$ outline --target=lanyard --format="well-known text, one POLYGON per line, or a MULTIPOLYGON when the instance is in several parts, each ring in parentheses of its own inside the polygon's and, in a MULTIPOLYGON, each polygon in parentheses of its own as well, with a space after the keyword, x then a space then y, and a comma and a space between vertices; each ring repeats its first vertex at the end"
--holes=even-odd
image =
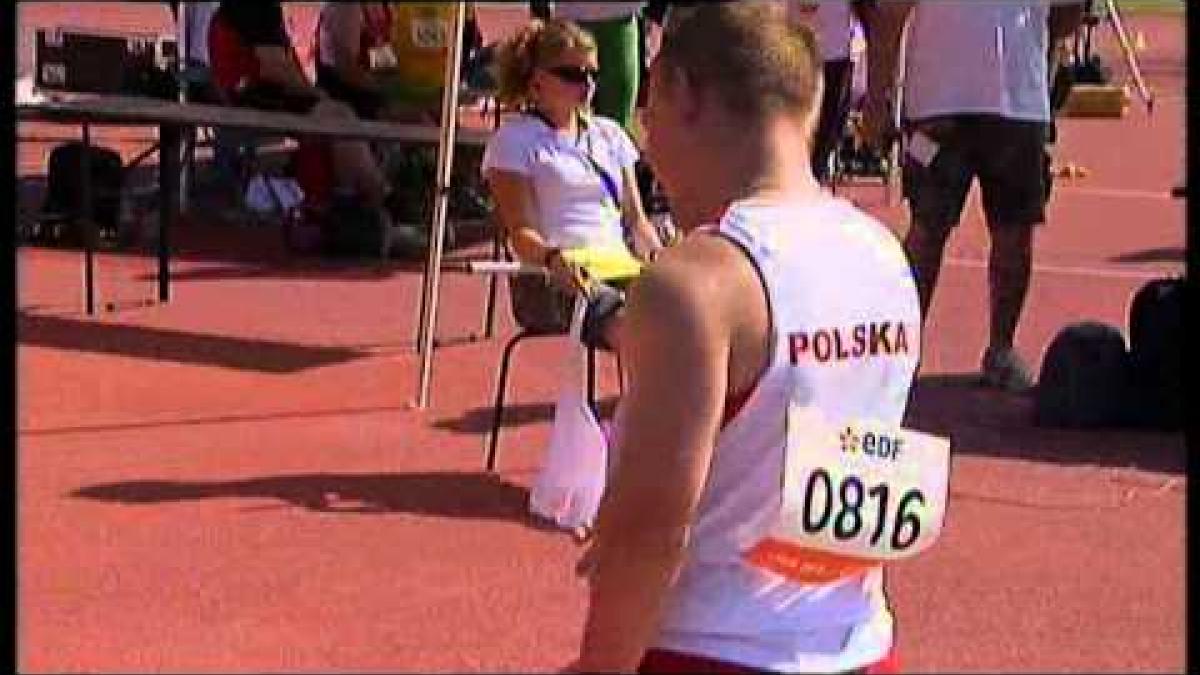
MULTIPOLYGON (((611 200, 615 208, 619 211, 621 202, 617 185, 614 179, 604 169, 595 158, 593 154, 592 139, 590 133, 586 135, 587 151, 579 153, 584 157, 588 164, 598 176, 608 196, 611 200)), ((531 108, 526 112, 540 120, 550 128, 557 127, 544 113, 536 108, 531 108)), ((587 126, 582 114, 576 119, 579 125, 578 129, 587 132, 587 126)), ((578 151, 578 144, 574 147, 578 151)))

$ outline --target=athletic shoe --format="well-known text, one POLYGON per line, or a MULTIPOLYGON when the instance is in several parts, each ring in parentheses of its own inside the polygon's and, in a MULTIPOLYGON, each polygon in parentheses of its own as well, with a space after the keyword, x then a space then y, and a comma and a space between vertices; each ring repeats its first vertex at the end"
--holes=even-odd
POLYGON ((1019 356, 1010 348, 1001 350, 990 348, 985 352, 982 362, 982 379, 985 385, 1001 389, 1013 393, 1023 393, 1028 391, 1035 385, 1028 369, 1019 356))

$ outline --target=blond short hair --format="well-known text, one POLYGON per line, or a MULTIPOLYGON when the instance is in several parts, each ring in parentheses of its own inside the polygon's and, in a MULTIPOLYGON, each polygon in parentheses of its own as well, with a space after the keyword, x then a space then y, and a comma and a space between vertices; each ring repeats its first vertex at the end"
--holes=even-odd
POLYGON ((788 25, 781 2, 769 0, 737 0, 698 4, 683 11, 673 11, 665 31, 658 57, 660 64, 682 75, 692 87, 713 92, 730 112, 754 122, 760 122, 775 114, 786 114, 808 121, 819 106, 822 88, 822 65, 812 31, 806 27, 788 25))

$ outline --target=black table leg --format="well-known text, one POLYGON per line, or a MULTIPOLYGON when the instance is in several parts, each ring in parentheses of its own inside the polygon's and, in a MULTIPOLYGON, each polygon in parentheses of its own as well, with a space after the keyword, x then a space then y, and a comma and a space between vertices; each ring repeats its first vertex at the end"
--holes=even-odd
POLYGON ((160 150, 159 175, 160 203, 158 245, 158 298, 160 302, 168 302, 170 297, 169 280, 170 228, 179 210, 180 152, 181 130, 178 126, 164 124, 159 127, 160 150))
POLYGON ((97 233, 93 210, 90 152, 90 126, 85 122, 82 126, 82 151, 80 155, 80 169, 81 183, 80 206, 77 225, 82 229, 84 252, 85 307, 87 315, 93 315, 95 311, 94 274, 94 252, 97 233))

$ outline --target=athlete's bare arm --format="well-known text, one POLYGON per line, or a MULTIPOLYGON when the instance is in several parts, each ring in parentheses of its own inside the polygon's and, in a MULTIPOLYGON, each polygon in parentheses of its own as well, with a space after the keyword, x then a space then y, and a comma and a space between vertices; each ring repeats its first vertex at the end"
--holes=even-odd
POLYGON ((766 303, 755 273, 745 256, 730 243, 710 236, 699 236, 666 251, 633 287, 622 320, 621 355, 630 375, 617 442, 617 471, 609 486, 597 520, 591 600, 578 669, 583 672, 633 672, 657 630, 664 597, 681 560, 688 528, 704 485, 727 394, 749 387, 765 363, 765 340, 746 339, 756 330, 760 339, 766 334, 766 303))

